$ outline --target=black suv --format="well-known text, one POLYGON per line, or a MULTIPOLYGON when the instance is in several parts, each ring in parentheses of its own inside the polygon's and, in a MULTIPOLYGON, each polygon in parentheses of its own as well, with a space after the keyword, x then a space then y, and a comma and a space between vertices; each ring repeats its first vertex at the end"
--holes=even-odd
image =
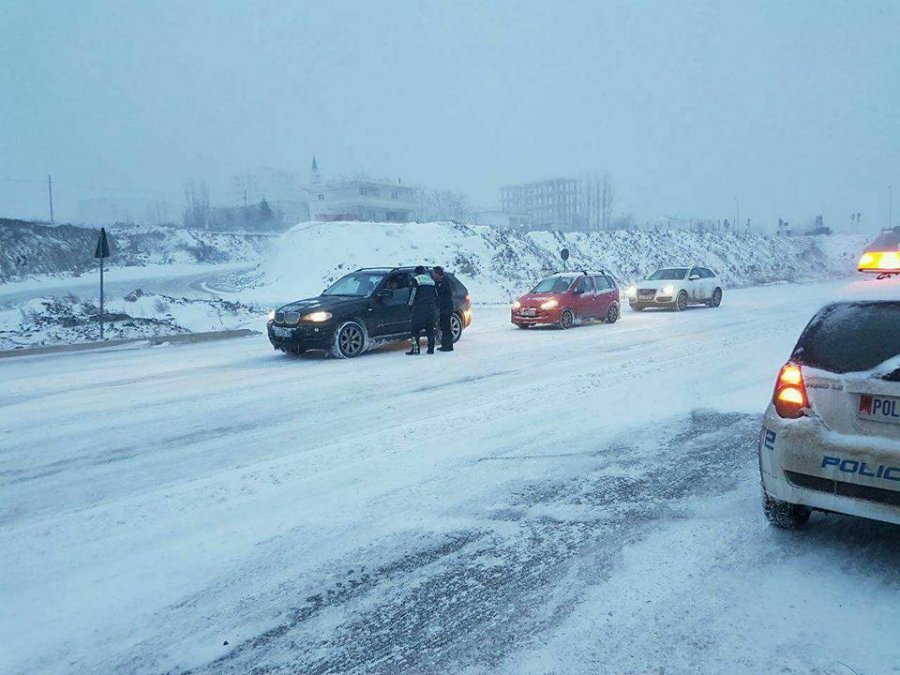
MULTIPOLYGON (((348 274, 337 281, 317 297, 296 301, 279 308, 270 315, 267 327, 268 337, 274 348, 287 352, 300 353, 310 350, 324 350, 338 358, 353 358, 376 346, 410 338, 412 310, 409 305, 410 287, 414 267, 364 268, 348 274)), ((453 287, 454 313, 450 323, 454 342, 458 341, 464 329, 470 325, 472 319, 471 302, 467 289, 453 274, 445 273, 453 287)))

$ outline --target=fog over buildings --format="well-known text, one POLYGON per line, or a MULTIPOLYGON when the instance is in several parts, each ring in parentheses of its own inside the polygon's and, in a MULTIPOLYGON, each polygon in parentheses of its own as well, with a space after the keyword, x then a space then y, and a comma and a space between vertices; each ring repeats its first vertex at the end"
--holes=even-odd
POLYGON ((850 214, 862 213, 861 229, 886 226, 890 184, 900 211, 900 4, 892 2, 456 2, 452 3, 114 2, 40 2, 0 0, 0 154, 0 216, 47 219, 47 175, 53 174, 56 220, 78 220, 110 199, 132 204, 137 218, 181 218, 186 180, 205 183, 212 203, 228 207, 259 199, 252 192, 262 177, 287 191, 265 197, 290 203, 292 184, 305 183, 314 153, 332 178, 360 174, 465 193, 474 209, 499 209, 501 186, 591 174, 611 176, 616 196, 613 217, 750 218, 773 228, 779 218, 802 224, 820 214, 835 230, 850 228, 850 214))

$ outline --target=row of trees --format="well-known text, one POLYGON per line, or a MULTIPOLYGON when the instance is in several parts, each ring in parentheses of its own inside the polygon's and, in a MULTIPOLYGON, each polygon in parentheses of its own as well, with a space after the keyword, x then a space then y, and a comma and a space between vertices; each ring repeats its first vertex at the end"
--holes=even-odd
POLYGON ((196 183, 191 180, 185 183, 184 191, 186 204, 183 214, 182 222, 185 227, 195 229, 204 229, 220 231, 269 231, 281 228, 283 216, 273 209, 264 196, 258 204, 247 204, 240 206, 210 206, 209 189, 204 182, 196 183))

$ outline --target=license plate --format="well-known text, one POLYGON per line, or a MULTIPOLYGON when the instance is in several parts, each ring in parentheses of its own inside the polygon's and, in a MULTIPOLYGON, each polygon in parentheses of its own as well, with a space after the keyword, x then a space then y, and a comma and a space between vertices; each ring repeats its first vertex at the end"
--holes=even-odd
POLYGON ((525 316, 529 316, 531 317, 536 316, 537 312, 536 309, 532 308, 526 308, 522 310, 522 315, 525 316))
POLYGON ((858 412, 858 417, 868 420, 896 424, 900 424, 900 398, 862 394, 860 398, 858 412))
POLYGON ((293 330, 289 328, 279 327, 275 326, 277 327, 273 327, 273 332, 276 337, 284 338, 288 338, 292 337, 293 330))

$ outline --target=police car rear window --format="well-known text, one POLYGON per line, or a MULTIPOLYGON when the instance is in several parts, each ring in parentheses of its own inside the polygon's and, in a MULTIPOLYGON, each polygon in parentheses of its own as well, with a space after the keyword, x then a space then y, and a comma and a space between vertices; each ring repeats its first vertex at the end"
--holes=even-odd
POLYGON ((837 373, 864 371, 869 370, 900 354, 900 302, 855 302, 830 305, 819 312, 810 323, 800 338, 792 358, 801 363, 837 373))

